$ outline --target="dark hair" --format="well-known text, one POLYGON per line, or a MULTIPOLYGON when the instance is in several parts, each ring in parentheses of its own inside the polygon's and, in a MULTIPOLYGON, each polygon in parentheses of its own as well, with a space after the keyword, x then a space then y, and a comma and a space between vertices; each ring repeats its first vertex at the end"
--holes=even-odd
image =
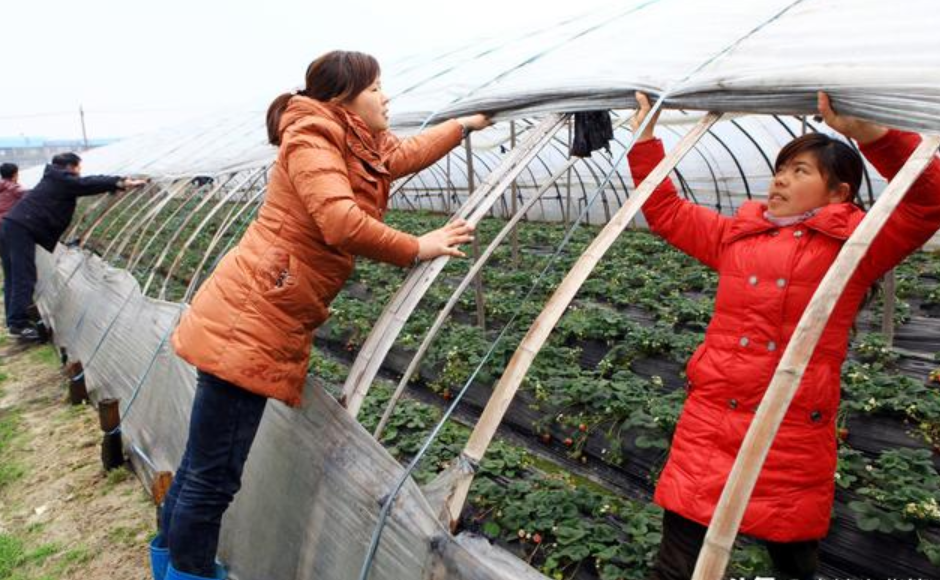
POLYGON ((19 169, 17 165, 12 163, 4 163, 0 165, 0 178, 10 180, 18 174, 19 169))
POLYGON ((52 165, 61 168, 71 166, 76 166, 80 164, 82 160, 78 155, 72 152, 56 154, 51 161, 52 165))
POLYGON ((297 93, 285 93, 277 97, 268 108, 266 119, 269 143, 276 146, 280 146, 280 119, 290 100, 295 94, 299 94, 320 101, 336 100, 347 103, 368 87, 379 77, 380 68, 377 60, 370 55, 352 51, 330 51, 315 60, 307 67, 304 90, 297 93))
POLYGON ((850 188, 850 196, 847 202, 855 199, 858 194, 862 180, 864 167, 862 159, 858 152, 845 142, 833 138, 823 133, 808 133, 791 141, 781 149, 775 162, 775 172, 794 158, 799 155, 807 152, 813 155, 820 171, 827 180, 827 186, 831 189, 835 189, 842 183, 848 184, 850 188))

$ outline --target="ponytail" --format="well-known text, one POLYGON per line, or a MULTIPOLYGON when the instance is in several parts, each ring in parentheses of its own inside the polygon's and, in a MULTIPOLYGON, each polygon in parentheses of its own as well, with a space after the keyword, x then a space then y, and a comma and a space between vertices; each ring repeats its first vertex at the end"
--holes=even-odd
POLYGON ((292 93, 283 93, 274 100, 269 107, 266 116, 268 140, 271 145, 280 146, 281 141, 280 134, 280 121, 283 113, 286 109, 289 102, 293 95, 292 93))

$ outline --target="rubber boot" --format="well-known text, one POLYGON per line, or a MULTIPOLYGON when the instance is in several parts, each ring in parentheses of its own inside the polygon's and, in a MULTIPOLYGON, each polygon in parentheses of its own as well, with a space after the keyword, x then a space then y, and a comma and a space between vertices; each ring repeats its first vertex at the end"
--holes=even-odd
POLYGON ((158 542, 161 538, 158 536, 151 541, 150 546, 150 556, 151 568, 154 580, 164 580, 166 573, 169 560, 169 551, 167 547, 158 547, 158 542))
POLYGON ((215 567, 215 575, 209 578, 190 574, 178 571, 173 567, 171 561, 167 567, 165 576, 163 580, 227 580, 227 572, 223 566, 220 563, 216 562, 215 567))

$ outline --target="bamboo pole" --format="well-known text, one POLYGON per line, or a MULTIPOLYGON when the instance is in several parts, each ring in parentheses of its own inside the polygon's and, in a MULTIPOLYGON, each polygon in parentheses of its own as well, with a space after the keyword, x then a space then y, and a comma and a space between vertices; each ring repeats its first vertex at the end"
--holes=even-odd
MULTIPOLYGON (((533 324, 511 359, 480 418, 461 456, 462 461, 455 461, 453 465, 464 463, 475 465, 481 460, 528 370, 555 326, 580 288, 606 252, 630 223, 653 192, 721 115, 717 113, 708 113, 655 168, 583 253, 561 283, 533 324)), ((446 516, 452 527, 457 523, 473 479, 473 472, 462 471, 455 474, 451 468, 438 477, 450 481, 451 493, 447 494, 446 516)))
POLYGON ((246 188, 251 188, 258 180, 262 176, 266 173, 266 168, 261 168, 250 174, 244 181, 224 195, 211 209, 196 227, 181 247, 176 257, 168 269, 159 293, 159 299, 165 299, 169 283, 183 259, 187 251, 199 236, 202 231, 215 216, 218 211, 236 195, 246 188))
POLYGON ((263 203, 258 199, 266 193, 266 186, 257 190, 250 199, 245 202, 234 214, 230 215, 218 230, 211 241, 199 263, 196 268, 181 302, 188 303, 192 297, 199 282, 200 274, 213 251, 229 230, 233 225, 241 220, 247 210, 257 203, 263 203))
MULTIPOLYGON (((518 268, 520 263, 519 258, 519 244, 518 229, 514 226, 512 230, 511 245, 511 254, 513 267, 518 268)), ((517 181, 513 180, 511 187, 511 211, 514 217, 517 213, 518 197, 518 188, 517 181)), ((510 146, 513 150, 516 146, 516 130, 515 121, 510 121, 510 146)))
POLYGON ((696 565, 692 580, 720 579, 724 574, 736 535, 763 464, 781 423, 798 388, 804 372, 833 310, 844 290, 870 245, 912 184, 934 158, 940 143, 940 135, 932 135, 924 139, 881 195, 842 249, 815 292, 791 338, 745 437, 719 501, 696 565))
POLYGON ((128 208, 120 208, 127 199, 127 206, 132 207, 130 201, 134 196, 135 192, 143 194, 150 186, 137 190, 133 190, 104 196, 106 208, 84 232, 80 234, 75 232, 79 239, 79 244, 82 248, 95 230, 114 212, 118 212, 119 216, 128 208))
MULTIPOLYGON (((485 307, 485 297, 482 277, 482 273, 477 273, 473 280, 474 286, 477 323, 478 327, 485 331, 486 326, 485 307)), ((465 143, 467 160, 466 164, 468 191, 475 190, 475 177, 473 169, 473 156, 471 134, 466 135, 465 143)), ((471 244, 472 248, 472 255, 474 260, 478 260, 480 255, 479 236, 475 235, 471 244)))
POLYGON ((890 348, 893 344, 895 329, 894 319, 896 307, 896 269, 892 269, 886 273, 883 279, 883 288, 884 297, 883 304, 882 333, 885 338, 887 346, 890 348))
MULTIPOLYGON (((154 279, 156 272, 160 265, 166 257, 175 242, 189 223, 207 203, 211 200, 221 187, 221 184, 204 197, 191 212, 186 217, 169 239, 155 262, 151 267, 147 280, 143 286, 142 292, 145 296, 154 279)), ((252 180, 260 170, 256 169, 251 171, 239 185, 235 186, 236 190, 246 183, 252 180)))
MULTIPOLYGON (((571 195, 572 181, 572 177, 570 167, 566 177, 566 197, 562 211, 564 218, 564 225, 567 229, 571 219, 572 199, 571 195)), ((568 131, 567 134, 567 144, 569 153, 573 144, 573 118, 569 118, 567 124, 568 131)))
MULTIPOLYGON (((154 207, 160 205, 161 198, 165 192, 165 189, 160 189, 151 195, 142 196, 127 208, 133 210, 128 212, 127 217, 124 222, 116 232, 111 236, 103 250, 100 253, 104 260, 118 241, 125 233, 138 227, 141 222, 141 216, 146 214, 154 207)), ((114 224, 111 224, 108 228, 101 233, 102 239, 111 231, 114 224)), ((122 214, 115 217, 115 222, 119 220, 124 215, 122 214)))
MULTIPOLYGON (((176 196, 181 191, 187 186, 188 179, 174 181, 167 185, 166 189, 167 195, 155 206, 151 208, 141 219, 137 220, 133 227, 125 233, 119 232, 105 250, 103 256, 106 259, 112 247, 119 239, 123 238, 123 240, 115 249, 115 256, 122 256, 128 244, 136 233, 144 231, 152 221, 176 196)), ((127 263, 131 262, 128 255, 127 263)))
MULTIPOLYGON (((532 197, 527 200, 520 208, 515 210, 513 216, 492 241, 480 257, 476 261, 451 295, 445 305, 441 310, 408 366, 387 405, 374 434, 375 439, 379 439, 405 389, 446 320, 457 304, 461 295, 469 286, 473 278, 485 265, 507 236, 517 233, 517 225, 552 186, 566 174, 569 169, 583 159, 576 157, 571 157, 546 180, 532 197)), ((616 129, 630 118, 624 118, 614 125, 616 129)))
POLYGON ((419 348, 399 382, 374 433, 374 438, 379 439, 409 381, 416 371, 432 342, 441 329, 463 293, 469 286, 474 278, 483 268, 499 246, 511 232, 516 232, 516 226, 527 213, 551 187, 554 182, 563 177, 569 164, 574 165, 581 158, 571 158, 558 170, 547 181, 514 215, 479 257, 451 295, 448 301, 438 315, 419 348))
MULTIPOLYGON (((421 263, 412 271, 389 302, 360 351, 350 370, 343 392, 341 401, 352 416, 357 415, 366 394, 386 355, 412 312, 449 260, 445 255, 434 260, 421 263)), ((550 140, 567 117, 563 114, 553 114, 547 116, 539 125, 529 132, 525 141, 485 178, 483 182, 458 211, 455 217, 466 218, 469 223, 476 224, 516 177, 550 140)))
MULTIPOLYGON (((171 212, 168 216, 162 217, 157 225, 149 235, 151 223, 159 216, 162 211, 154 216, 145 228, 141 230, 131 250, 126 269, 132 271, 145 256, 164 230, 171 225, 174 219, 192 200, 196 199, 202 187, 193 185, 191 181, 187 179, 186 186, 180 192, 183 199, 171 212)), ((234 179, 234 174, 230 174, 228 180, 234 179)))

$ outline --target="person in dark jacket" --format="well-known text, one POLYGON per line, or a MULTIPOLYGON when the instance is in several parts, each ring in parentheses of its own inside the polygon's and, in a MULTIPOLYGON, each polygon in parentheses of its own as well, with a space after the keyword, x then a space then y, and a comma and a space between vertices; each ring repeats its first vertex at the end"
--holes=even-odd
POLYGON ((0 221, 0 251, 4 276, 4 301, 6 309, 6 323, 10 334, 26 341, 37 341, 40 335, 29 323, 28 310, 31 304, 36 281, 35 250, 36 244, 52 253, 57 242, 72 220, 78 197, 128 189, 145 184, 145 180, 130 179, 120 176, 95 176, 81 177, 81 158, 73 152, 53 156, 52 163, 46 166, 43 177, 30 193, 18 201, 0 221))
MULTIPOLYGON (((0 167, 0 220, 22 198, 26 191, 18 182, 19 173, 17 165, 10 163, 3 163, 0 167)), ((4 312, 9 312, 10 307, 9 300, 10 292, 8 276, 4 275, 3 280, 4 312)))

